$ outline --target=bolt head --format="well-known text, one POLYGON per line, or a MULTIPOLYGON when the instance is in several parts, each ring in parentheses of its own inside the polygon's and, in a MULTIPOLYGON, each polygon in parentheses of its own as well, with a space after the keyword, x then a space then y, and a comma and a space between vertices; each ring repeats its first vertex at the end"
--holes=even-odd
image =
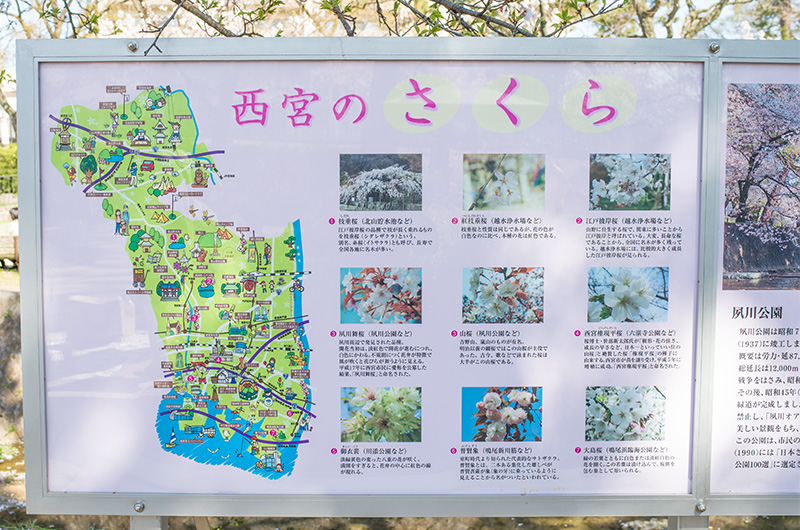
POLYGON ((695 508, 698 513, 702 513, 706 511, 707 507, 702 501, 697 503, 695 508))
POLYGON ((720 44, 717 42, 712 42, 709 46, 709 48, 708 48, 710 52, 715 54, 719 52, 721 48, 720 44))
POLYGON ((127 43, 127 49, 132 53, 137 51, 138 49, 138 43, 135 42, 135 41, 131 41, 127 43))
POLYGON ((143 512, 145 510, 145 506, 144 503, 140 502, 136 502, 133 507, 136 512, 139 513, 143 512))

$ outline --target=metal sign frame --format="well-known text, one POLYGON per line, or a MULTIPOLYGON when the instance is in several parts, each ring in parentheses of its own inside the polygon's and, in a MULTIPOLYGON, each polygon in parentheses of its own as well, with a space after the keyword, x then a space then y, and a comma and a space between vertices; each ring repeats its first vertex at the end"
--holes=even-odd
POLYGON ((19 178, 21 259, 24 264, 21 274, 27 494, 28 510, 32 513, 79 513, 160 516, 223 515, 338 516, 602 516, 690 516, 766 514, 800 515, 800 498, 796 495, 711 495, 710 486, 712 376, 714 368, 714 313, 717 279, 719 196, 723 169, 720 165, 720 153, 724 146, 724 133, 720 128, 725 100, 722 84, 722 65, 735 62, 797 64, 800 60, 800 42, 723 41, 695 40, 690 41, 559 39, 415 39, 354 38, 288 39, 161 39, 162 54, 153 53, 145 57, 129 50, 144 48, 150 40, 19 41, 17 55, 19 107, 19 178), (346 61, 379 60, 446 61, 450 60, 497 61, 680 62, 704 65, 702 154, 700 280, 698 299, 698 324, 696 336, 694 416, 692 420, 691 494, 684 495, 493 495, 489 496, 357 495, 168 495, 164 494, 62 493, 47 490, 48 468, 46 446, 41 226, 41 200, 39 126, 39 66, 45 63, 204 61, 346 61))

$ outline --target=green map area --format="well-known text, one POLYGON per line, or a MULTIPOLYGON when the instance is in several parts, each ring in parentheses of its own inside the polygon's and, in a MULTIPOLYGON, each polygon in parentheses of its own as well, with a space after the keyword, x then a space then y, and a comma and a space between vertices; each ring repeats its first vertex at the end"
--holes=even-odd
POLYGON ((53 139, 50 158, 68 186, 82 190, 88 207, 109 225, 109 238, 119 237, 130 259, 132 288, 125 291, 128 297, 148 297, 158 323, 155 332, 163 346, 162 377, 153 384, 162 397, 154 422, 160 445, 167 451, 206 464, 231 465, 268 478, 278 478, 292 472, 304 431, 311 431, 311 397, 309 387, 309 348, 304 326, 309 322, 302 311, 303 259, 299 220, 289 224, 280 236, 259 236, 253 228, 215 218, 212 211, 193 204, 213 204, 215 193, 222 193, 222 180, 234 176, 221 174, 212 157, 225 153, 199 144, 199 130, 186 93, 169 87, 137 86, 134 98, 123 85, 106 86, 107 101, 98 102, 96 110, 81 106, 65 106, 57 116, 51 115, 53 139))

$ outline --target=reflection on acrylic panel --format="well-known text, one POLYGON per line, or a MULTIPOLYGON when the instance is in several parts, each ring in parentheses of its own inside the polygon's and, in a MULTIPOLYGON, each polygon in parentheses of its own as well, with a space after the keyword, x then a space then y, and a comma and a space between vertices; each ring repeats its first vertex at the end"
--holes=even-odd
POLYGON ((595 386, 586 388, 586 406, 585 441, 663 441, 665 437, 664 427, 666 406, 666 398, 662 388, 658 386, 595 386))
POLYGON ((800 290, 800 167, 797 154, 800 150, 800 84, 729 84, 728 89, 728 103, 727 126, 723 276, 723 289, 782 290, 800 290))
POLYGON ((394 267, 369 267, 367 268, 341 268, 340 315, 342 324, 360 323, 367 324, 385 324, 422 323, 422 268, 394 267))
POLYGON ((463 160, 463 207, 464 211, 481 210, 543 210, 545 203, 545 156, 541 154, 465 154, 463 160))
POLYGON ((467 323, 494 324, 499 323, 541 323, 544 319, 544 277, 544 269, 527 267, 472 267, 463 269, 462 322, 467 323))
POLYGON ((462 442, 484 441, 527 442, 542 441, 542 387, 462 387, 462 442))
POLYGON ((340 176, 339 193, 340 211, 405 211, 422 210, 422 156, 418 154, 340 154, 340 176))
POLYGON ((669 280, 669 269, 665 267, 591 267, 588 272, 588 322, 666 322, 668 318, 669 280))
POLYGON ((421 387, 343 387, 341 391, 341 442, 421 442, 422 391, 421 387))
POLYGON ((670 210, 671 158, 670 154, 590 154, 590 210, 670 210))

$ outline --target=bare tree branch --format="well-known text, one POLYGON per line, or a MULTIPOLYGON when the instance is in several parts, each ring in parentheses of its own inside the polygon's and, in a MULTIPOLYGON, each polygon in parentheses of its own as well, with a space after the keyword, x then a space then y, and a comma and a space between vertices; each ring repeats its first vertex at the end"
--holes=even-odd
POLYGON ((198 18, 204 23, 219 33, 220 35, 228 37, 238 37, 243 35, 238 35, 225 27, 225 26, 216 21, 207 14, 197 7, 194 3, 189 0, 170 0, 174 3, 198 18))
POLYGON ((171 14, 161 26, 157 28, 157 33, 153 41, 148 48, 143 52, 146 57, 150 50, 154 48, 160 52, 158 53, 163 53, 157 45, 158 40, 164 30, 174 18, 181 7, 182 7, 186 0, 181 0, 171 14))
POLYGON ((339 0, 334 0, 330 2, 332 12, 336 15, 343 27, 348 37, 351 37, 355 36, 355 16, 349 15, 342 11, 339 0))
POLYGON ((557 37, 568 28, 586 21, 615 11, 624 7, 626 0, 614 0, 608 4, 603 6, 599 11, 595 12, 590 9, 590 16, 581 16, 575 20, 565 24, 559 25, 557 29, 548 34, 543 31, 541 36, 546 37, 557 37))
POLYGON ((505 29, 529 37, 536 36, 526 30, 515 25, 491 16, 483 12, 475 11, 450 0, 432 0, 433 2, 442 6, 451 11, 476 18, 505 29))
MULTIPOLYGON (((396 33, 390 25, 383 12, 382 8, 380 4, 380 0, 375 0, 376 6, 376 11, 380 25, 384 25, 391 36, 393 34, 398 35, 400 34, 396 33)), ((395 21, 396 23, 396 16, 395 21)))
POLYGON ((668 0, 671 6, 669 11, 665 17, 660 21, 665 28, 667 34, 667 38, 674 38, 674 33, 673 24, 679 10, 680 5, 679 0, 668 0))
POLYGON ((691 0, 686 0, 686 5, 688 9, 681 36, 683 38, 694 38, 704 29, 710 25, 720 17, 722 11, 726 6, 744 4, 750 3, 750 0, 719 0, 706 9, 698 10, 691 0))
POLYGON ((63 0, 64 6, 69 24, 72 29, 72 38, 78 38, 78 30, 77 30, 73 20, 73 14, 68 4, 67 0, 63 0))
POLYGON ((460 34, 448 27, 439 24, 432 20, 423 13, 418 10, 406 0, 396 0, 410 10, 417 18, 421 20, 430 27, 433 28, 441 29, 454 36, 460 36, 460 34))

